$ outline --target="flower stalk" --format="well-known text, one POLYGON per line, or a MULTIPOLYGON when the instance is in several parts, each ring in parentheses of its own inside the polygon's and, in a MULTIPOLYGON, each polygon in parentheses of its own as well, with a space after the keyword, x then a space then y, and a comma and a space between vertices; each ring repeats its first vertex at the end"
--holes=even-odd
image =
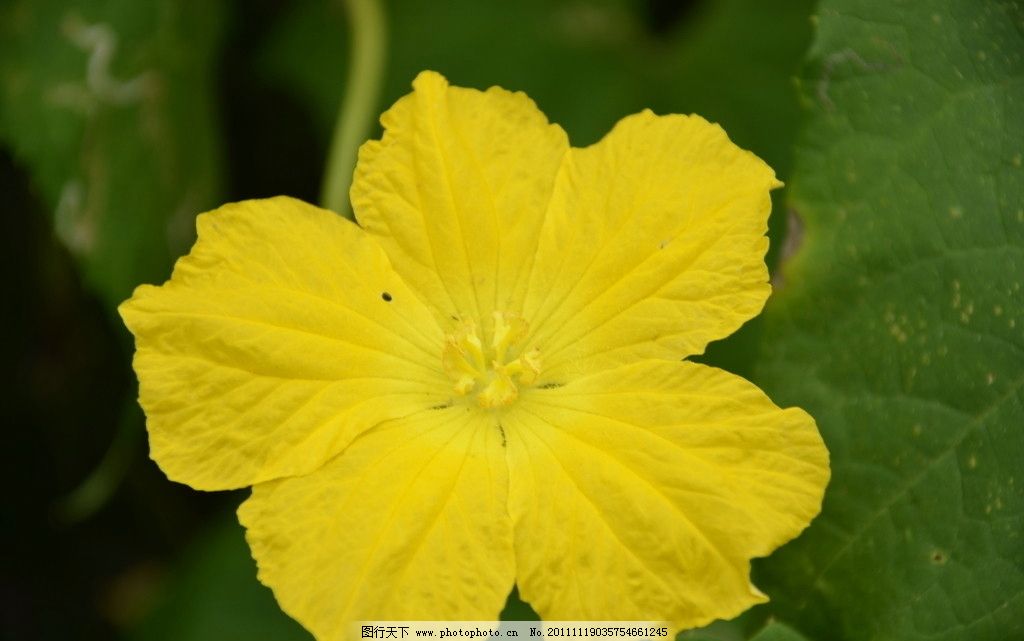
POLYGON ((368 137, 376 112, 384 66, 387 35, 384 11, 380 0, 345 0, 344 4, 348 16, 352 40, 347 82, 339 110, 327 159, 321 190, 321 203, 324 207, 351 219, 353 218, 348 195, 359 147, 368 137))

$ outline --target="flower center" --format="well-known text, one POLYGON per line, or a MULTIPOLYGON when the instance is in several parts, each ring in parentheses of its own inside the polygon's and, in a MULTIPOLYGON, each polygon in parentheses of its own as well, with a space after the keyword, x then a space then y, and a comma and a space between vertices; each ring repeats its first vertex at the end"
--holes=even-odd
POLYGON ((517 314, 497 311, 493 313, 493 330, 490 334, 490 340, 486 347, 480 336, 475 323, 471 320, 461 322, 454 333, 447 335, 442 356, 444 368, 454 381, 453 390, 464 397, 476 391, 476 402, 483 408, 495 408, 509 405, 517 398, 519 386, 529 386, 535 382, 540 372, 540 354, 538 348, 522 351, 521 341, 528 335, 529 324, 517 314))

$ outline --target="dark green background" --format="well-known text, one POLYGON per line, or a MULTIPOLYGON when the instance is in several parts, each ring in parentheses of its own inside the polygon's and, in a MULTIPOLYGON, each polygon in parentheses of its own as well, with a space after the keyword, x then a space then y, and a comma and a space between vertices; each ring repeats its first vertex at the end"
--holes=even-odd
MULTIPOLYGON (((752 378, 783 405, 798 404, 815 415, 832 454, 834 475, 822 515, 801 538, 755 566, 755 579, 773 600, 734 621, 683 634, 688 640, 1024 640, 1024 202, 1024 11, 1020 3, 973 0, 606 1, 388 1, 387 73, 378 112, 406 91, 420 69, 438 69, 457 85, 522 89, 581 146, 596 141, 618 119, 648 106, 658 112, 696 112, 723 125, 735 142, 768 160, 788 186, 775 194, 771 254, 776 291, 764 314, 731 338, 711 346, 705 360, 752 378)), ((0 637, 14 639, 108 639, 205 641, 309 639, 254 579, 254 567, 232 513, 245 493, 202 494, 167 481, 148 459, 130 363, 131 344, 113 309, 140 282, 161 282, 191 242, 194 214, 227 201, 280 194, 316 201, 326 147, 345 80, 349 35, 340 0, 196 0, 0 0, 0 196, 2 200, 4 444, 0 637)), ((530 618, 533 613, 513 596, 505 618, 530 618)))

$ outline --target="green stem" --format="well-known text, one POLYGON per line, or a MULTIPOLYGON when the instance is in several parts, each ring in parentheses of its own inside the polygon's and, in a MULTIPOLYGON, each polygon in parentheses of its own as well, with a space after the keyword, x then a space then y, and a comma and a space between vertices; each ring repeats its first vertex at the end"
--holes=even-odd
POLYGON ((341 103, 327 160, 321 192, 321 202, 324 207, 349 218, 353 218, 349 204, 348 193, 357 158, 358 148, 367 138, 375 117, 384 64, 386 37, 386 27, 383 8, 379 0, 344 0, 349 19, 352 42, 347 86, 341 103))
POLYGON ((75 489, 55 504, 55 514, 59 520, 67 524, 78 523, 91 517, 107 504, 124 479, 131 465, 136 459, 137 445, 140 439, 145 433, 142 416, 134 394, 124 402, 114 437, 102 460, 88 477, 75 489))

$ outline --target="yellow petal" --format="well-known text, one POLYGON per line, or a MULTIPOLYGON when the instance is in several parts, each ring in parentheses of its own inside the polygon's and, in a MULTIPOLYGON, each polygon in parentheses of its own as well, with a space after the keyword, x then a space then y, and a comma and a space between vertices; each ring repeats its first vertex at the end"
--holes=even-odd
POLYGON ((569 145, 565 133, 547 120, 527 96, 493 87, 485 92, 450 86, 438 73, 424 72, 414 81, 414 92, 401 99, 380 119, 386 130, 382 139, 362 146, 351 192, 355 214, 363 227, 378 237, 401 276, 436 307, 438 316, 446 321, 452 316, 488 320, 494 310, 515 311, 520 307, 541 224, 559 164, 569 145))
POLYGON ((761 160, 731 143, 722 129, 696 116, 657 116, 647 111, 623 119, 602 141, 588 148, 571 150, 559 176, 541 238, 523 315, 535 330, 535 343, 543 349, 547 372, 567 375, 645 358, 678 358, 702 352, 708 342, 728 335, 760 311, 770 289, 763 259, 768 243, 765 234, 770 207, 769 190, 779 185, 772 170, 761 160))
POLYGON ((364 620, 496 620, 515 579, 511 527, 506 507, 508 477, 501 431, 492 417, 460 407, 425 412, 384 425, 359 437, 345 452, 311 475, 259 484, 238 512, 264 583, 272 588, 281 607, 323 641, 352 638, 352 622, 364 620))
POLYGON ((451 393, 439 359, 442 334, 428 311, 401 281, 373 240, 353 224, 333 214, 290 198, 232 204, 198 217, 199 239, 189 255, 178 262, 170 281, 159 287, 142 286, 118 310, 136 338, 135 369, 140 381, 140 402, 146 412, 152 456, 169 477, 201 489, 228 489, 313 470, 344 448, 357 434, 383 421, 443 403, 451 393))
POLYGON ((729 618, 766 598, 749 582, 749 559, 768 554, 798 534, 818 512, 829 474, 828 457, 812 418, 800 409, 778 409, 756 386, 723 371, 689 362, 644 361, 569 382, 560 388, 528 390, 503 420, 509 448, 510 493, 520 593, 546 619, 666 620, 681 628, 703 625, 716 618, 729 618))

